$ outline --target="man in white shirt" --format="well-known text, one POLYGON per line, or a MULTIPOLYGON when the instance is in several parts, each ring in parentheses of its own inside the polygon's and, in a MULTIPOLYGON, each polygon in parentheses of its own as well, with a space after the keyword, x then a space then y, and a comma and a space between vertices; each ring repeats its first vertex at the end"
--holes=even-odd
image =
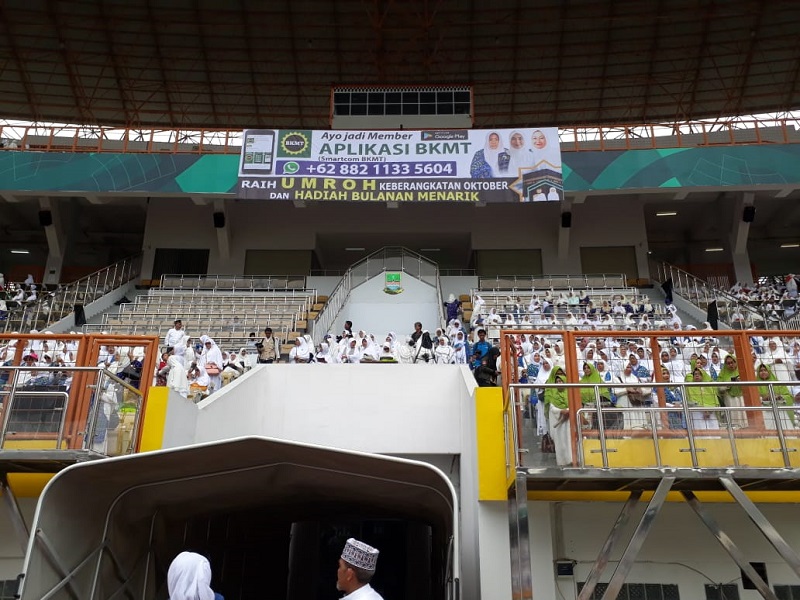
POLYGON ((350 537, 346 543, 341 555, 337 572, 337 590, 347 593, 342 600, 383 600, 382 596, 370 586, 370 582, 375 572, 379 551, 363 542, 350 537))
POLYGON ((185 348, 185 339, 187 335, 183 328, 181 319, 174 320, 174 328, 170 328, 165 337, 164 341, 165 347, 181 348, 185 348))

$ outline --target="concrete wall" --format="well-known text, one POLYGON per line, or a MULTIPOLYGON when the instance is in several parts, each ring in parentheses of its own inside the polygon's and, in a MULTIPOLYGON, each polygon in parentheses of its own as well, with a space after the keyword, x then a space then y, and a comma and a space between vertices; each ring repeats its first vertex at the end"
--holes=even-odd
MULTIPOLYGON (((666 503, 657 517, 628 578, 627 583, 678 584, 681 598, 692 599, 705 598, 704 583, 737 583, 741 600, 754 600, 761 597, 756 590, 743 590, 739 568, 684 502, 666 503)), ((534 590, 558 589, 556 593, 540 597, 574 600, 577 596, 577 582, 585 581, 601 547, 622 507, 621 503, 599 502, 529 502, 530 530, 534 590), (574 577, 556 577, 553 560, 570 560, 575 561, 574 577), (537 550, 540 557, 550 539, 555 549, 552 560, 537 560, 537 550)), ((777 584, 798 584, 796 576, 749 520, 737 504, 705 504, 721 527, 734 540, 749 562, 765 562, 770 586, 777 584)), ((795 517, 797 506, 789 504, 760 504, 759 508, 793 549, 800 545, 800 524, 795 517)), ((645 507, 643 501, 626 527, 622 539, 615 547, 601 582, 609 580, 645 507)))
POLYGON ((386 294, 383 290, 385 286, 385 277, 380 274, 352 290, 350 297, 337 318, 332 331, 336 333, 342 332, 345 320, 352 320, 354 331, 363 330, 382 337, 378 341, 382 341, 384 335, 392 330, 400 335, 405 333, 410 334, 414 329, 413 324, 417 321, 422 322, 423 327, 433 332, 439 325, 438 299, 435 288, 402 272, 401 285, 404 291, 399 294, 386 294))
POLYGON ((458 366, 383 365, 279 365, 258 367, 200 405, 194 442, 205 442, 252 434, 368 452, 392 454, 459 454, 462 450, 461 418, 463 410, 471 410, 465 399, 465 381, 458 366))
POLYGON ((544 273, 577 274, 581 272, 580 247, 617 246, 635 246, 640 277, 647 277, 647 243, 643 205, 626 196, 588 199, 571 207, 573 217, 568 252, 559 258, 558 247, 561 207, 560 203, 504 204, 483 206, 448 204, 435 205, 403 204, 392 210, 385 206, 340 203, 314 204, 298 209, 288 202, 231 200, 225 203, 226 220, 230 233, 230 257, 220 255, 212 217, 213 205, 199 206, 187 198, 153 198, 149 204, 144 236, 143 279, 150 276, 156 248, 210 248, 209 273, 238 274, 243 272, 247 249, 310 250, 316 248, 316 233, 340 232, 343 246, 356 242, 360 233, 385 231, 427 234, 469 234, 472 250, 491 249, 541 249, 544 273))
MULTIPOLYGON (((168 447, 218 440, 245 435, 259 435, 360 451, 386 454, 430 462, 447 473, 458 490, 461 506, 461 560, 463 599, 478 599, 481 566, 478 551, 477 457, 473 396, 476 383, 466 367, 407 365, 314 365, 307 366, 278 364, 258 366, 198 406, 171 392, 166 419, 164 445, 168 447)), ((507 539, 507 526, 497 534, 507 539)))

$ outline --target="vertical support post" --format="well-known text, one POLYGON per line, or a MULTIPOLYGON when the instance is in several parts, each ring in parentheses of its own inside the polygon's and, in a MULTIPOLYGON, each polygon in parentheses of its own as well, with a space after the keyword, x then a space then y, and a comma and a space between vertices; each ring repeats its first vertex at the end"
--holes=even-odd
POLYGON ((619 539, 622 532, 629 520, 634 508, 639 501, 642 494, 641 490, 634 490, 625 503, 600 552, 587 578, 584 586, 578 596, 578 600, 590 600, 593 596, 594 590, 608 563, 609 558, 614 547, 619 539))
POLYGON ((675 477, 663 477, 660 482, 643 515, 618 564, 603 596, 602 600, 616 600, 624 582, 627 577, 642 546, 675 480, 675 477))
POLYGON ((689 491, 682 491, 685 500, 717 540, 745 574, 752 581, 763 598, 770 600, 778 600, 774 593, 755 570, 735 543, 719 526, 715 519, 702 505, 693 492, 689 491))
POLYGON ((25 521, 15 495, 8 482, 6 474, 0 474, 0 493, 2 493, 2 497, 21 548, 23 553, 26 554, 30 536, 30 531, 25 521))
POLYGON ((527 487, 526 476, 524 472, 517 472, 514 484, 509 493, 509 503, 508 501, 512 587, 512 595, 515 600, 533 600, 532 583, 532 570, 530 553, 528 508, 527 501, 527 487))
POLYGON ((720 477, 720 482, 736 501, 745 511, 750 519, 767 539, 784 560, 792 569, 799 578, 800 576, 800 557, 788 544, 769 521, 731 477, 720 477))

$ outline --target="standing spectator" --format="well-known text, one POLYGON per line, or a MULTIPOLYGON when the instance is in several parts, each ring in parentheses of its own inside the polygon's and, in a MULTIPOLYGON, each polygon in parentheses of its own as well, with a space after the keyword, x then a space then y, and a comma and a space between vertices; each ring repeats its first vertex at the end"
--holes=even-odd
POLYGON ((455 295, 451 293, 448 298, 447 302, 444 304, 446 311, 446 323, 450 323, 457 319, 461 306, 461 301, 455 297, 455 295))
POLYGON ((255 345, 259 352, 258 364, 271 364, 278 361, 280 356, 280 348, 277 340, 273 335, 273 330, 269 327, 264 328, 264 336, 260 342, 255 345))
POLYGON ((415 345, 419 339, 423 335, 422 323, 420 322, 414 322, 414 331, 411 335, 411 340, 415 345))
POLYGON ((472 346, 473 352, 477 352, 481 358, 485 357, 492 345, 492 344, 486 340, 486 330, 480 328, 477 332, 478 337, 478 341, 472 346))

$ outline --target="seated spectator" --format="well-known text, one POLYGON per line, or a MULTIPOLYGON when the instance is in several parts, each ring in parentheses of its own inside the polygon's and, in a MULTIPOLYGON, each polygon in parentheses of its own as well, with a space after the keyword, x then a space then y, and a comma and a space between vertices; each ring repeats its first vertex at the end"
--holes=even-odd
POLYGON ((382 345, 381 351, 379 355, 379 362, 384 363, 398 363, 390 344, 387 342, 382 345))
POLYGON ((438 343, 434 351, 435 362, 440 365, 445 364, 455 364, 455 352, 452 346, 450 346, 447 338, 443 336, 438 339, 438 343))
POLYGON ((189 383, 189 393, 195 401, 205 396, 210 384, 210 378, 203 367, 196 362, 193 362, 187 374, 187 378, 189 383))

